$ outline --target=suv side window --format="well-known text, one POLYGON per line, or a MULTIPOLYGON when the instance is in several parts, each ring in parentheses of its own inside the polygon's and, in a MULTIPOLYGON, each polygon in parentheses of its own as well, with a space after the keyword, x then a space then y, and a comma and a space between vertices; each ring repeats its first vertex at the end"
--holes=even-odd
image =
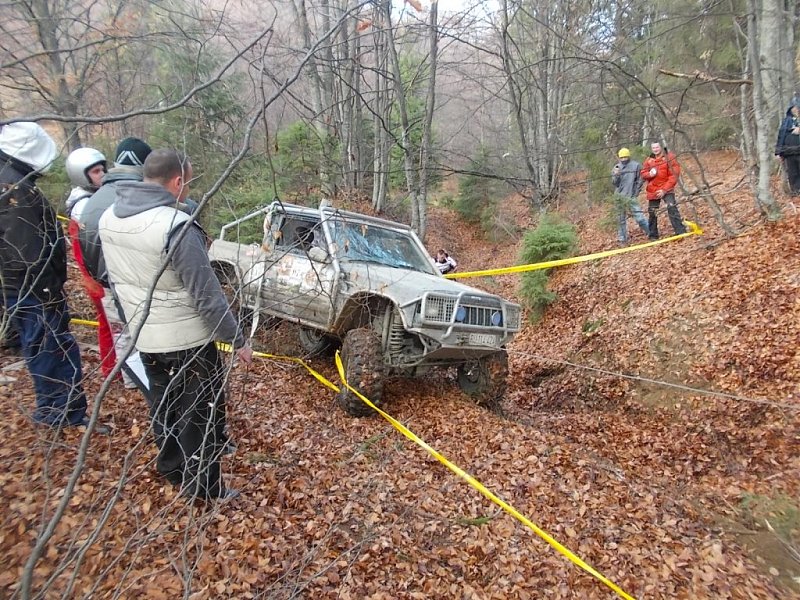
POLYGON ((306 218, 302 218, 289 215, 284 215, 277 232, 275 245, 276 249, 291 252, 305 254, 314 246, 324 248, 325 244, 319 221, 306 218))

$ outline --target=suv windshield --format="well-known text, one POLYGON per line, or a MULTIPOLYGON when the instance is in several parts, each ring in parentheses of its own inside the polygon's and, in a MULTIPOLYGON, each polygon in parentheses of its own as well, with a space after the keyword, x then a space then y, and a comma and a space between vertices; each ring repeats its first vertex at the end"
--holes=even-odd
POLYGON ((419 249, 412 238, 402 233, 372 224, 334 220, 329 222, 333 239, 337 246, 339 260, 346 260, 371 262, 392 267, 411 269, 428 273, 434 273, 430 259, 419 249))

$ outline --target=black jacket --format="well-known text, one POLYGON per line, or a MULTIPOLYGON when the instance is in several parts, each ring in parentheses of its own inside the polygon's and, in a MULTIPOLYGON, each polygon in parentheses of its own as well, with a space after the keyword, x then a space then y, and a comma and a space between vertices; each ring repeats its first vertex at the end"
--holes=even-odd
POLYGON ((784 156, 800 154, 800 135, 791 132, 796 127, 800 127, 800 119, 792 116, 792 109, 795 105, 800 106, 795 99, 789 106, 785 117, 780 127, 776 144, 775 155, 784 156))
POLYGON ((60 297, 66 278, 66 245, 62 228, 57 221, 55 212, 35 184, 36 174, 30 167, 0 151, 0 285, 4 294, 33 293, 35 297, 44 302, 60 297))

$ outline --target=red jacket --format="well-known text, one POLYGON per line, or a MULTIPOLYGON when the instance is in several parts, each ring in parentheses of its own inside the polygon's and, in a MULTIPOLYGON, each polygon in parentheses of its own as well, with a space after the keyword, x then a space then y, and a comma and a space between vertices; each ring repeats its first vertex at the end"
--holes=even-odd
POLYGON ((641 173, 643 179, 647 181, 646 192, 646 196, 648 200, 654 200, 659 199, 657 192, 662 189, 664 193, 672 192, 677 184, 681 170, 674 153, 668 151, 657 157, 651 156, 644 161, 641 173), (656 175, 649 174, 652 168, 656 169, 656 175))

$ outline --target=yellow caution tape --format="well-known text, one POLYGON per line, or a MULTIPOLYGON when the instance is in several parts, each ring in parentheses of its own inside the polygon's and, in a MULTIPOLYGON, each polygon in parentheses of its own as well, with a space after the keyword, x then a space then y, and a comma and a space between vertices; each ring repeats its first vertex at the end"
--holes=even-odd
MULTIPOLYGON (((263 358, 293 362, 301 365, 316 379, 325 386, 337 393, 340 391, 338 387, 316 371, 300 358, 288 356, 270 354, 254 351, 252 356, 263 358)), ((74 318, 70 320, 70 324, 98 327, 99 323, 96 321, 74 318)), ((217 349, 227 352, 232 352, 234 351, 231 345, 226 343, 216 342, 217 349)))
POLYGON ((71 324, 88 326, 95 327, 99 327, 99 323, 96 321, 80 319, 76 318, 72 318, 70 321, 71 324))
MULTIPOLYGON (((337 350, 335 357, 336 366, 343 385, 384 418, 396 429, 407 438, 424 449, 446 467, 491 501, 530 529, 548 544, 573 563, 600 581, 626 600, 636 600, 633 596, 629 595, 617 585, 556 540, 548 533, 493 493, 472 476, 450 461, 398 421, 375 405, 347 382, 339 352, 337 350)), ((311 367, 302 359, 290 356, 276 355, 254 351, 254 357, 293 362, 302 366, 321 384, 338 393, 341 389, 311 367)), ((99 326, 95 320, 72 319, 70 323, 89 326, 99 326)), ((234 352, 231 344, 216 342, 218 349, 227 352, 234 352)))
POLYGON ((347 382, 341 358, 337 350, 335 359, 340 378, 344 386, 383 417, 404 436, 424 449, 446 467, 487 498, 530 529, 548 544, 573 563, 600 581, 620 596, 628 600, 636 600, 617 585, 556 540, 549 534, 511 506, 494 494, 476 479, 451 462, 401 423, 375 405, 347 382))
MULTIPOLYGON (((347 382, 338 350, 335 357, 337 369, 344 386, 379 414, 404 436, 425 450, 447 468, 492 502, 523 524, 571 562, 591 575, 626 600, 636 600, 617 585, 556 540, 548 533, 488 489, 479 481, 446 458, 398 421, 375 405, 347 382)), ((703 235, 703 230, 692 221, 684 221, 690 231, 686 233, 638 245, 571 258, 532 264, 489 270, 446 274, 444 278, 455 279, 516 273, 551 268, 595 260, 646 248, 684 238, 693 235, 703 235)), ((253 352, 253 356, 296 363, 303 366, 318 382, 338 393, 341 389, 312 368, 301 358, 257 352, 253 352)), ((96 321, 72 319, 71 322, 78 325, 99 326, 96 321)), ((231 344, 217 343, 219 349, 228 352, 233 352, 231 344)), ((57 217, 64 221, 70 220, 60 215, 57 217)))
POLYGON ((703 231, 697 224, 691 221, 683 221, 690 230, 686 233, 624 248, 619 248, 602 252, 559 260, 495 269, 447 274, 443 277, 450 279, 456 279, 525 272, 562 266, 595 260, 642 249, 696 235, 702 235, 703 231))
MULTIPOLYGON (((300 358, 282 355, 276 355, 253 351, 254 357, 293 362, 302 366, 316 379, 322 384, 332 390, 338 393, 340 389, 321 374, 316 371, 300 358)), ((226 352, 233 352, 234 350, 230 344, 217 342, 217 348, 226 352)))

